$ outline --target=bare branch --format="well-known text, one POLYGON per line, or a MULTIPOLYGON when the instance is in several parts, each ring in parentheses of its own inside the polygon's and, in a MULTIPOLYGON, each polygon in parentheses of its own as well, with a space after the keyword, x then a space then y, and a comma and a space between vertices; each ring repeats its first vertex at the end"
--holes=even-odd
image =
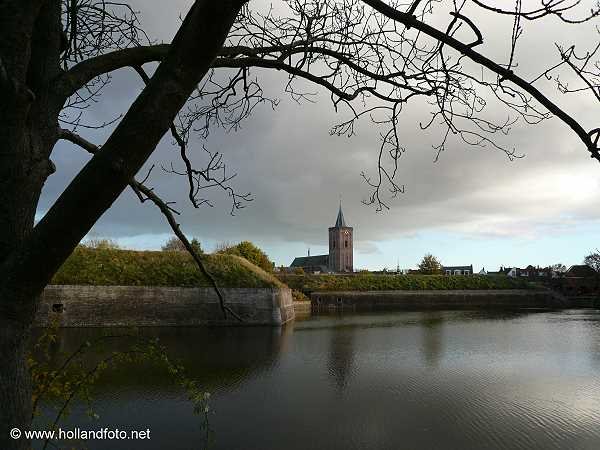
POLYGON ((34 299, 40 294, 51 278, 92 226, 113 203, 150 156, 199 82, 206 74, 223 43, 244 1, 240 0, 225 0, 218 2, 202 0, 195 2, 174 39, 167 57, 158 68, 151 81, 135 101, 101 149, 83 168, 43 217, 27 235, 18 250, 8 254, 1 266, 6 281, 2 286, 2 292, 18 292, 23 296, 34 299), (45 245, 56 236, 62 236, 53 246, 45 245), (64 229, 64 217, 71 217, 70 226, 64 229), (38 263, 41 257, 46 263, 42 265, 38 263))
POLYGON ((557 116, 572 129, 586 146, 592 157, 600 161, 599 149, 590 141, 588 134, 576 120, 524 79, 518 76, 512 71, 501 66, 497 63, 477 52, 465 44, 452 37, 445 34, 429 25, 422 22, 413 17, 399 11, 389 6, 380 0, 361 0, 383 14, 403 24, 414 28, 449 46, 479 64, 499 75, 501 80, 507 80, 512 82, 525 92, 529 93, 541 104, 553 114, 557 116))
POLYGON ((146 63, 157 61, 162 61, 168 53, 170 48, 170 44, 160 44, 156 45, 144 46, 123 49, 114 51, 91 58, 85 60, 77 64, 61 75, 57 81, 55 89, 57 94, 66 99, 75 93, 96 78, 103 75, 122 68, 130 66, 140 66, 146 63))
MULTIPOLYGON (((254 12, 246 8, 231 29, 226 43, 212 63, 212 69, 189 99, 187 108, 171 126, 171 132, 185 169, 166 168, 168 172, 187 177, 188 197, 195 207, 210 203, 204 199, 196 200, 198 180, 207 182, 203 171, 195 172, 187 155, 189 135, 192 130, 205 139, 211 127, 218 126, 228 131, 235 130, 262 103, 275 109, 279 100, 266 98, 258 80, 253 74, 255 69, 269 69, 284 72, 288 79, 285 90, 295 102, 313 101, 315 92, 306 92, 297 81, 302 80, 329 92, 333 108, 347 107, 351 115, 332 127, 331 134, 353 135, 358 120, 364 117, 384 128, 381 136, 397 136, 397 115, 405 104, 416 97, 425 97, 433 108, 431 119, 421 127, 442 126, 441 142, 433 146, 437 159, 453 135, 469 145, 499 149, 510 159, 521 157, 514 148, 506 148, 494 138, 493 134, 507 134, 518 117, 529 124, 535 124, 554 115, 568 125, 584 143, 593 158, 599 159, 598 149, 579 122, 536 87, 513 72, 517 42, 522 33, 521 19, 533 20, 548 16, 557 17, 564 21, 572 21, 576 2, 561 0, 543 0, 541 8, 524 11, 520 0, 516 0, 514 11, 503 11, 479 1, 476 6, 514 17, 508 64, 502 64, 492 60, 474 49, 484 41, 484 35, 475 22, 462 11, 467 2, 456 2, 446 29, 430 26, 424 17, 433 12, 432 1, 411 0, 407 12, 398 11, 399 4, 375 0, 310 1, 286 0, 287 12, 278 17, 271 8, 264 12, 254 12), (489 97, 482 94, 484 90, 492 93, 492 99, 506 106, 512 116, 496 122, 484 116, 483 111, 489 97), (467 58, 489 70, 495 79, 471 76, 462 65, 467 58), (475 35, 471 42, 462 42, 455 37, 462 25, 475 35)), ((82 85, 90 86, 69 105, 83 105, 104 85, 94 88, 88 83, 105 72, 132 65, 139 72, 144 63, 162 59, 168 50, 167 46, 147 46, 135 48, 126 48, 99 55, 76 65, 66 72, 58 86, 67 86, 66 93, 82 85)), ((390 140, 382 159, 391 165, 386 169, 378 165, 378 180, 389 185, 392 196, 400 192, 397 184, 388 179, 385 171, 396 175, 398 160, 404 149, 390 140)), ((561 63, 546 70, 535 81, 563 65, 568 65, 574 70, 581 65, 570 52, 561 63)), ((595 95, 600 96, 600 89, 590 73, 579 69, 578 74, 595 95)), ((575 92, 564 83, 557 79, 560 92, 575 92)), ((369 177, 363 176, 368 185, 377 190, 369 177)), ((230 180, 223 174, 221 182, 230 180)), ((377 201, 378 210, 385 206, 377 201)), ((595 17, 593 9, 587 18, 595 17)))
MULTIPOLYGON (((176 220, 174 214, 180 214, 172 208, 169 203, 162 200, 153 190, 144 185, 144 183, 149 175, 142 181, 138 181, 133 178, 128 184, 136 194, 142 203, 149 200, 157 207, 165 217, 175 235, 178 237, 188 252, 192 257, 202 274, 208 279, 214 290, 219 300, 220 306, 226 320, 228 312, 238 321, 243 322, 243 319, 226 305, 224 296, 219 287, 215 279, 206 268, 200 256, 184 234, 176 220)), ((59 133, 60 138, 71 142, 77 145, 93 155, 97 154, 101 150, 99 147, 80 136, 68 130, 61 129, 59 133)))

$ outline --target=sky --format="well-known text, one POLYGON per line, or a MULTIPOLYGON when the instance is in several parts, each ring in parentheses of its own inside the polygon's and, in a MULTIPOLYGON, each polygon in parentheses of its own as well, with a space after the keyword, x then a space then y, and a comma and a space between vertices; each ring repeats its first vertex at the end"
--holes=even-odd
MULTIPOLYGON (((436 163, 434 145, 440 140, 440 129, 420 131, 419 123, 429 119, 430 107, 419 99, 404 110, 399 127, 406 152, 401 156, 398 179, 406 191, 389 202, 390 210, 379 212, 361 202, 371 193, 360 177, 361 172, 374 173, 379 145, 379 130, 368 121, 361 122, 353 138, 329 136, 331 126, 343 119, 343 113, 335 113, 325 91, 310 87, 316 94, 311 103, 296 104, 284 91, 286 76, 265 70, 255 72, 268 95, 280 100, 276 110, 266 106, 258 107, 237 132, 213 129, 206 140, 193 136, 194 160, 200 163, 204 157, 202 146, 222 153, 229 169, 237 174, 232 183, 239 192, 251 192, 253 201, 231 216, 229 198, 216 191, 208 194, 215 206, 193 209, 186 200, 185 179, 162 172, 159 167, 179 160, 169 137, 165 137, 141 173, 145 174, 152 163, 157 166, 148 182, 165 200, 176 201, 175 207, 183 213, 177 218, 187 235, 197 237, 209 252, 220 243, 250 240, 262 248, 277 265, 289 265, 294 257, 327 253, 327 229, 335 223, 340 197, 347 223, 354 227, 355 269, 414 268, 426 253, 432 253, 446 265, 473 265, 475 269, 497 270, 501 266, 580 264, 586 254, 600 247, 597 238, 600 227, 600 164, 592 160, 574 134, 556 118, 537 125, 516 124, 509 135, 500 139, 524 157, 511 161, 501 152, 488 148, 472 148, 454 139, 436 163)), ((93 228, 88 237, 113 239, 125 248, 158 249, 173 233, 158 210, 147 203, 143 205, 127 190, 93 228)), ((574 44, 590 47, 599 39, 593 26, 565 26, 550 18, 537 23, 526 23, 517 54, 517 72, 527 77, 558 60, 554 42, 567 46, 574 44)), ((83 119, 91 124, 112 120, 124 112, 143 87, 132 70, 116 71, 99 101, 86 110, 83 119)), ((158 41, 169 42, 191 1, 138 0, 133 3, 148 34, 158 41)), ((59 142, 52 155, 58 171, 47 181, 37 210, 40 218, 89 157, 70 143, 59 142)), ((589 96, 561 95, 551 83, 542 83, 540 88, 589 129, 595 128, 598 104, 589 96)), ((485 43, 478 48, 483 54, 507 60, 511 23, 480 14, 485 43)), ((111 126, 101 130, 79 130, 89 140, 101 144, 111 131, 111 126)), ((509 112, 491 105, 489 114, 503 121, 509 112)), ((265 6, 255 0, 250 7, 265 6)))

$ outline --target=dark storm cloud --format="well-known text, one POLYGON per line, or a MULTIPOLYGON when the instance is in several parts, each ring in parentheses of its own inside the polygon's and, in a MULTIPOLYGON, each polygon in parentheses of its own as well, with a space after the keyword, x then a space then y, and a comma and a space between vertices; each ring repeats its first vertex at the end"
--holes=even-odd
MULTIPOLYGON (((251 191, 256 199, 233 217, 229 216, 229 199, 218 191, 210 193, 216 207, 196 210, 187 205, 185 180, 156 169, 150 183, 165 200, 178 200, 183 228, 190 234, 213 240, 259 239, 264 242, 288 240, 317 244, 323 244, 323 229, 333 224, 341 193, 347 219, 360 233, 364 253, 381 251, 372 241, 392 239, 426 229, 449 230, 472 236, 510 236, 563 231, 564 225, 600 219, 599 168, 592 164, 581 144, 563 124, 554 119, 537 126, 515 126, 510 136, 499 139, 526 156, 511 163, 500 151, 467 146, 459 141, 454 141, 436 164, 433 146, 439 139, 439 130, 419 131, 419 122, 428 120, 427 104, 419 103, 407 108, 400 127, 402 143, 408 150, 401 158, 399 181, 406 186, 406 193, 390 202, 391 210, 380 215, 359 202, 370 194, 360 177, 361 170, 374 173, 379 141, 377 128, 368 122, 360 122, 356 137, 329 137, 329 128, 343 117, 334 113, 325 93, 319 95, 315 104, 296 104, 283 94, 284 79, 281 74, 261 71, 259 77, 267 93, 283 100, 275 112, 263 106, 233 134, 214 129, 205 144, 210 150, 222 152, 232 171, 238 172, 233 184, 240 191, 251 191)), ((93 229, 96 234, 116 237, 168 233, 169 229, 159 213, 150 205, 141 205, 131 192, 126 192, 93 229)), ((100 102, 84 116, 90 122, 107 121, 124 112, 143 86, 131 70, 123 70, 113 75, 113 81, 100 102)), ((179 21, 179 11, 185 13, 189 1, 169 2, 137 1, 136 5, 151 36, 168 42, 179 21)), ((556 56, 552 42, 545 41, 555 28, 550 20, 540 28, 526 28, 519 55, 520 69, 531 75, 542 69, 544 60, 548 55, 556 56)), ((46 209, 88 157, 69 144, 61 143, 53 155, 58 171, 47 183, 40 205, 40 213, 46 209)), ((594 127, 591 99, 559 97, 561 104, 590 128, 594 127)), ((165 137, 147 166, 165 164, 177 159, 169 137, 165 137)), ((490 44, 483 51, 493 55, 506 54, 506 42, 490 37, 490 44)), ((101 145, 110 130, 81 132, 101 145)), ((573 33, 563 43, 585 40, 585 31, 572 27, 573 33)), ((504 120, 508 112, 490 105, 491 113, 504 120)), ((488 22, 490 33, 495 33, 495 22, 488 22)), ((510 34, 505 25, 497 34, 510 34)), ((203 158, 199 150, 194 156, 199 163, 203 158)), ((554 96, 555 87, 544 86, 554 96)))

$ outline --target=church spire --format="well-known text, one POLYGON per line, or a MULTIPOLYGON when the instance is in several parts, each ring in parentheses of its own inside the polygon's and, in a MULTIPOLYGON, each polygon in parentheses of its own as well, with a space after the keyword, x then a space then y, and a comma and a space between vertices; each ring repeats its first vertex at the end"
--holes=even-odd
POLYGON ((347 227, 344 216, 342 210, 341 198, 340 201, 339 209, 338 213, 337 218, 335 225, 335 228, 347 227))

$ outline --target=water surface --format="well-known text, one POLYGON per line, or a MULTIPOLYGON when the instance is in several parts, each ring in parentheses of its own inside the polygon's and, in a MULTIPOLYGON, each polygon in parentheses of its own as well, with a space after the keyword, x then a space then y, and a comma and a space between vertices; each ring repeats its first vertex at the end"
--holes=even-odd
MULTIPOLYGON (((263 328, 155 328, 139 330, 143 336, 157 336, 173 356, 181 360, 192 377, 211 393, 211 449, 324 449, 600 449, 600 312, 591 310, 564 311, 479 312, 459 311, 398 312, 314 316, 281 329, 263 328)), ((94 408, 100 419, 94 420, 84 417, 83 406, 76 407, 62 427, 140 429, 151 429, 150 441, 87 441, 84 446, 91 449, 204 449, 206 433, 185 394, 160 367, 150 366, 126 367, 101 377, 95 392, 94 408)), ((70 353, 82 342, 115 330, 89 329, 64 329, 53 351, 70 353)), ((124 349, 128 344, 115 340, 110 349, 124 349)))

